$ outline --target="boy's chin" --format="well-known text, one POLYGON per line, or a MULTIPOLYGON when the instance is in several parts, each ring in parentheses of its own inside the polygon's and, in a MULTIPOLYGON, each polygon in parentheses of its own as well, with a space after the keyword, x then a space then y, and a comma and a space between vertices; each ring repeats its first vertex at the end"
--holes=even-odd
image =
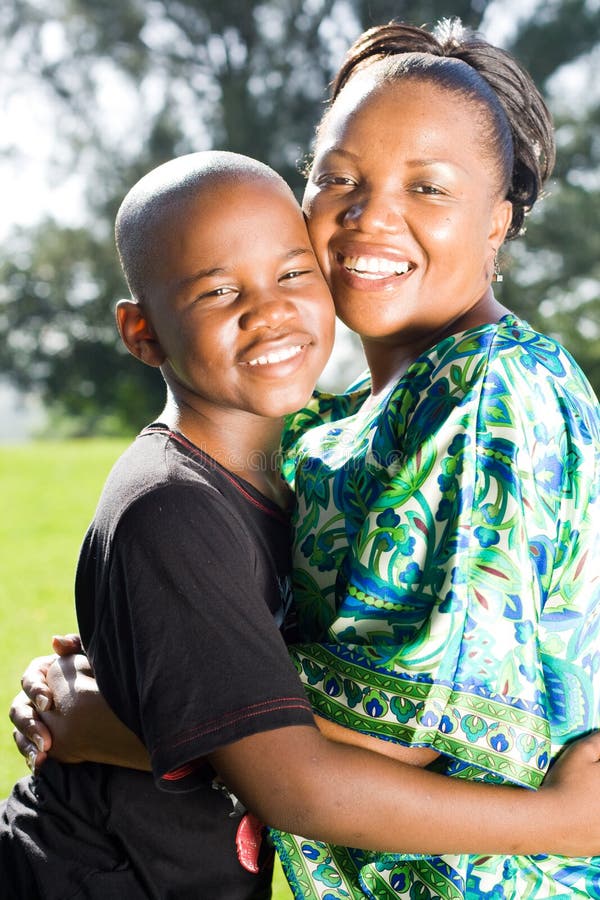
POLYGON ((255 410, 256 414, 268 419, 279 419, 295 413, 307 405, 312 395, 312 391, 302 394, 298 393, 293 397, 288 397, 281 400, 281 402, 273 402, 267 403, 255 410))

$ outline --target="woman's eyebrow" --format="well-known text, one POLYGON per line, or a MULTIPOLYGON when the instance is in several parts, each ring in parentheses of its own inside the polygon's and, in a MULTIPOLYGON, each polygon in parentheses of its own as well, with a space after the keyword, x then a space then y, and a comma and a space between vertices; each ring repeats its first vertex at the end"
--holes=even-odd
POLYGON ((323 150, 319 157, 315 157, 315 162, 320 158, 327 158, 331 156, 340 156, 355 161, 360 159, 360 155, 353 152, 342 147, 338 147, 333 145, 323 150))

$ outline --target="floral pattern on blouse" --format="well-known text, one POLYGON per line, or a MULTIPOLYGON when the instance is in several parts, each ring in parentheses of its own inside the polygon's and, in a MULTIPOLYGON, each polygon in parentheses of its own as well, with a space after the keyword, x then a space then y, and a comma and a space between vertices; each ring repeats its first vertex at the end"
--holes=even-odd
MULTIPOLYGON (((367 378, 342 397, 322 394, 290 421, 284 440, 284 472, 298 495, 295 522, 295 594, 303 643, 291 651, 315 711, 340 724, 380 738, 439 751, 436 768, 454 777, 538 787, 553 758, 568 741, 600 725, 600 418, 598 402, 580 369, 561 346, 513 316, 445 339, 414 362, 388 395, 373 403, 367 378)), ((436 857, 376 854, 328 845, 274 832, 274 838, 296 897, 307 900, 353 898, 489 898, 495 900, 561 897, 600 898, 600 858, 573 860, 557 857, 436 857)))

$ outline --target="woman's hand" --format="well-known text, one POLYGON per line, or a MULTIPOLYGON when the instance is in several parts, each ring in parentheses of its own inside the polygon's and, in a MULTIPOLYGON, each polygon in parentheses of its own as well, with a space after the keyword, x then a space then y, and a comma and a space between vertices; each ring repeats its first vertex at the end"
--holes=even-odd
POLYGON ((73 652, 81 647, 75 635, 54 639, 53 646, 58 652, 52 656, 35 658, 29 665, 22 679, 23 690, 13 701, 9 715, 15 727, 14 736, 17 746, 33 771, 37 771, 48 756, 66 763, 89 761, 149 770, 150 766, 146 749, 136 736, 116 717, 99 692, 87 656, 73 652))
POLYGON ((23 755, 32 771, 37 771, 46 759, 53 743, 51 732, 39 715, 54 708, 54 698, 52 689, 48 681, 48 671, 57 658, 83 652, 79 636, 75 634, 55 635, 52 640, 54 654, 35 658, 29 663, 21 680, 22 690, 13 699, 9 712, 9 716, 14 726, 13 736, 19 752, 23 755))

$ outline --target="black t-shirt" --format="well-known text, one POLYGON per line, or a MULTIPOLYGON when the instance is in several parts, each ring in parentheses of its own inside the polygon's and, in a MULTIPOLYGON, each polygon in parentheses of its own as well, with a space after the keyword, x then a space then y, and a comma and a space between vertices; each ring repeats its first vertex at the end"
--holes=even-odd
POLYGON ((240 481, 180 435, 157 425, 148 427, 119 460, 107 480, 96 514, 84 541, 77 572, 76 599, 79 629, 101 690, 116 714, 141 738, 150 751, 154 775, 165 789, 188 789, 197 777, 188 765, 219 746, 251 734, 287 725, 313 722, 309 706, 278 627, 283 622, 291 602, 291 557, 289 523, 280 509, 245 482, 240 481))
POLYGON ((244 900, 268 896, 269 868, 256 877, 243 869, 236 856, 235 835, 240 820, 232 817, 232 801, 213 788, 211 767, 195 763, 211 750, 248 735, 288 725, 313 724, 312 714, 280 632, 290 600, 290 539, 288 522, 280 510, 248 484, 238 479, 180 436, 156 424, 145 429, 117 463, 109 477, 81 551, 76 584, 77 613, 82 637, 102 692, 117 715, 144 741, 151 754, 153 774, 94 764, 67 766, 49 761, 38 779, 19 785, 2 812, 0 876, 7 873, 16 898, 114 898, 166 900, 244 900))

